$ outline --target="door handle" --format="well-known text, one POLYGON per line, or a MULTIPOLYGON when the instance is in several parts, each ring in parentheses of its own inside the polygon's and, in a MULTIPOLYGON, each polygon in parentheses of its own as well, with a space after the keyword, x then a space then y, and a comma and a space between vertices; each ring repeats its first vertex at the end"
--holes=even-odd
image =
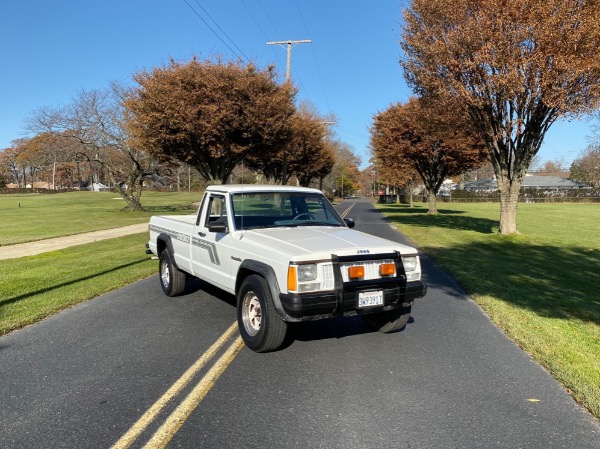
POLYGON ((206 233, 205 233, 201 231, 199 231, 198 234, 200 237, 206 237, 206 233))

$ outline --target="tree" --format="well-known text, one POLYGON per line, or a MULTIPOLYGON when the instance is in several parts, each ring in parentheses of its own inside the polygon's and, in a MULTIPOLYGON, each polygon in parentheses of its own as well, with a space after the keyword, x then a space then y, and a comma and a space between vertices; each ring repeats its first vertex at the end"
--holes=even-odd
POLYGON ((402 170, 406 165, 410 165, 418 174, 427 190, 430 214, 437 214, 436 196, 444 180, 481 165, 484 160, 484 145, 470 127, 464 116, 456 115, 451 106, 451 99, 441 98, 430 99, 411 98, 407 104, 395 104, 375 116, 371 132, 371 145, 377 158, 387 167, 397 167, 402 170))
POLYGON ((593 144, 588 146, 576 160, 572 162, 571 171, 571 179, 583 182, 588 183, 595 187, 600 187, 600 145, 596 144, 593 144))
POLYGON ((23 139, 21 146, 22 150, 19 159, 23 163, 29 167, 29 173, 32 178, 32 184, 35 180, 33 176, 38 175, 38 180, 43 173, 50 189, 56 189, 57 173, 59 173, 60 164, 65 163, 74 159, 77 148, 76 144, 63 136, 46 132, 38 134, 29 139, 23 139))
POLYGON ((69 141, 78 143, 79 147, 76 151, 78 156, 101 166, 115 190, 126 201, 128 210, 142 210, 140 199, 145 179, 158 172, 160 168, 155 159, 132 140, 125 126, 128 111, 122 106, 127 89, 118 83, 112 83, 108 88, 101 89, 81 90, 70 104, 55 108, 44 107, 34 112, 29 120, 29 129, 50 132, 69 141))
POLYGON ((0 154, 0 164, 7 168, 7 169, 12 176, 17 187, 26 187, 25 171, 25 167, 21 164, 19 156, 23 149, 23 147, 19 145, 19 139, 11 142, 12 146, 3 150, 0 154))
POLYGON ((359 157, 355 154, 353 148, 349 145, 339 140, 331 140, 329 143, 333 152, 335 163, 329 174, 323 180, 324 187, 320 187, 333 192, 339 196, 344 196, 351 193, 355 190, 361 189, 361 175, 359 168, 361 161, 359 157))
MULTIPOLYGON (((384 157, 382 160, 377 157, 373 148, 372 149, 374 165, 371 170, 371 182, 377 181, 394 187, 404 189, 407 195, 410 206, 413 207, 413 191, 421 179, 419 175, 410 162, 404 158, 394 157, 384 157), (375 179, 375 171, 377 176, 375 179)), ((373 186, 374 196, 379 192, 373 186)))
POLYGON ((190 62, 182 63, 171 61, 169 65, 137 73, 134 78, 138 86, 127 99, 126 106, 130 114, 128 121, 129 128, 140 144, 162 160, 175 159, 193 166, 210 182, 226 183, 235 167, 248 155, 260 156, 284 148, 291 136, 290 118, 294 111, 295 90, 290 83, 279 86, 273 66, 261 71, 252 64, 244 65, 238 63, 208 60, 202 61, 193 58, 190 62))
POLYGON ((320 116, 313 105, 303 101, 290 118, 291 132, 290 139, 286 146, 270 153, 263 153, 256 156, 251 155, 245 160, 251 168, 262 173, 269 182, 287 184, 292 175, 295 175, 302 186, 308 186, 314 178, 322 179, 330 173, 335 162, 335 157, 333 149, 328 139, 328 132, 327 123, 331 122, 333 118, 320 116))
POLYGON ((504 234, 517 233, 516 210, 519 189, 527 169, 540 147, 546 132, 558 118, 590 113, 600 103, 600 59, 596 56, 600 43, 600 3, 594 0, 458 0, 451 2, 440 0, 414 0, 406 11, 401 44, 405 56, 401 62, 408 82, 422 96, 434 93, 447 92, 457 99, 485 140, 495 172, 501 199, 500 232, 504 234))
POLYGON ((308 186, 314 177, 322 179, 331 172, 335 162, 335 156, 333 148, 327 139, 327 127, 325 118, 317 114, 315 108, 303 102, 291 118, 292 128, 292 138, 288 146, 289 156, 289 171, 296 175, 301 186, 308 186))

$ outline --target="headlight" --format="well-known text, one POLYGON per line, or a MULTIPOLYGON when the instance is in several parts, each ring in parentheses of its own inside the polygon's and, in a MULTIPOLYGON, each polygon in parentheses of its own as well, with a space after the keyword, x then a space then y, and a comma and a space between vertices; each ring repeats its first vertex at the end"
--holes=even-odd
POLYGON ((418 260, 416 256, 411 256, 413 257, 402 257, 402 261, 406 272, 415 271, 417 268, 418 264, 418 260))
POLYGON ((304 265, 298 265, 297 269, 298 275, 298 281, 301 282, 313 281, 313 280, 317 279, 318 270, 316 264, 306 264, 304 265))

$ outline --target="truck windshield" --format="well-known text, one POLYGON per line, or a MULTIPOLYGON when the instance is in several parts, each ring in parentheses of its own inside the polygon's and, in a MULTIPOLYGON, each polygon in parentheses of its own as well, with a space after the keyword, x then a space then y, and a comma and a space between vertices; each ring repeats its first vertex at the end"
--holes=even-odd
POLYGON ((347 226, 323 195, 316 193, 288 192, 245 192, 232 194, 232 206, 236 230, 244 230, 277 227, 318 226, 347 226))

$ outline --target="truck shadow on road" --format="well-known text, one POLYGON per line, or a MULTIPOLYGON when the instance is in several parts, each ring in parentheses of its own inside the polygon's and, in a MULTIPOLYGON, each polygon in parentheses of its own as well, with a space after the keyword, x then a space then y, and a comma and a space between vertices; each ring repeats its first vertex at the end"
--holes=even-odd
MULTIPOLYGON (((296 341, 310 341, 332 339, 339 339, 369 333, 376 332, 367 326, 361 316, 352 316, 350 317, 338 317, 322 320, 293 323, 288 323, 288 332, 285 341, 280 350, 284 349, 292 345, 296 341)), ((204 281, 197 279, 191 279, 187 284, 184 296, 193 296, 201 292, 208 294, 236 309, 236 299, 234 295, 229 294, 218 288, 211 285, 204 281)), ((413 324, 415 321, 412 316, 408 322, 407 327, 413 324)))
MULTIPOLYGON (((361 316, 352 316, 350 317, 339 317, 315 321, 311 321, 299 323, 293 323, 289 327, 288 338, 291 340, 290 345, 295 341, 311 341, 331 339, 339 339, 371 333, 376 333, 378 332, 368 327, 361 316)), ((410 326, 416 321, 411 317, 406 327, 410 326)), ((393 333, 403 333, 405 328, 393 333)))

